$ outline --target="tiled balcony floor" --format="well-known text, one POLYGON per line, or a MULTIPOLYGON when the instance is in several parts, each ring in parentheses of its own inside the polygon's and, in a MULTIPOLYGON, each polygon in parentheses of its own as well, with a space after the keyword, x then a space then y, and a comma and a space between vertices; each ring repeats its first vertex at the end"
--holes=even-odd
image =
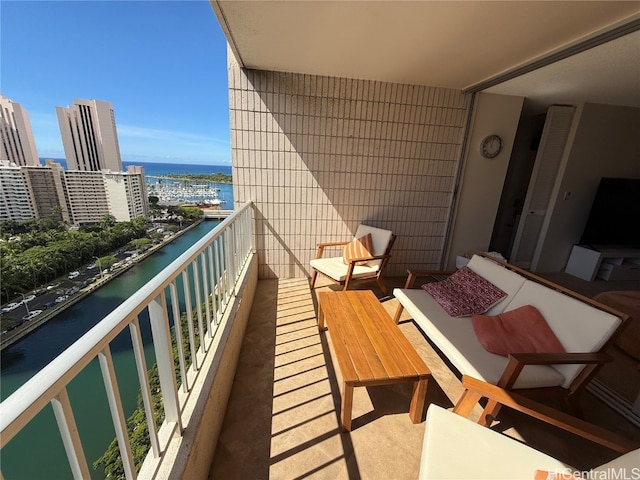
MULTIPOLYGON (((416 479, 418 474, 425 423, 411 424, 408 415, 411 392, 411 385, 355 388, 352 432, 342 433, 339 426, 341 376, 330 346, 330 331, 318 333, 315 296, 304 279, 260 280, 248 325, 229 403, 210 473, 210 479, 416 479)), ((579 468, 590 468, 616 455, 554 430, 535 427, 521 417, 504 411, 497 428, 525 441, 546 448, 548 452, 579 468)), ((460 381, 449 369, 411 321, 401 321, 400 327, 433 372, 433 377, 428 386, 427 402, 451 408, 462 392, 460 381)), ((640 431, 619 417, 586 392, 583 404, 587 419, 617 430, 640 441, 640 431)), ((397 300, 391 299, 382 303, 392 316, 395 311, 397 300)), ((399 285, 405 280, 398 278, 385 281, 390 287, 399 285)), ((318 279, 318 289, 335 288, 318 279)), ((363 288, 373 288, 376 284, 364 284, 363 288)))

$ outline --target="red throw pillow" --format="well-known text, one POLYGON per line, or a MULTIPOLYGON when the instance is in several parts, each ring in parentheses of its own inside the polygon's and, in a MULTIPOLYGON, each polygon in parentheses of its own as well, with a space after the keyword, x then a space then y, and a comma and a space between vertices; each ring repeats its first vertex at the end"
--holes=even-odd
POLYGON ((479 341, 487 351, 500 355, 507 356, 511 353, 565 353, 564 348, 538 309, 531 305, 527 305, 494 316, 482 315, 473 315, 472 324, 479 341))
POLYGON ((453 317, 461 317, 484 313, 507 296, 505 292, 466 266, 461 268, 443 281, 423 284, 421 288, 429 293, 448 314, 453 317))
MULTIPOLYGON (((371 233, 357 239, 355 239, 344 247, 343 258, 343 262, 348 265, 352 260, 362 258, 368 258, 373 257, 373 243, 371 233)), ((361 262, 357 262, 364 265, 365 261, 361 262)))

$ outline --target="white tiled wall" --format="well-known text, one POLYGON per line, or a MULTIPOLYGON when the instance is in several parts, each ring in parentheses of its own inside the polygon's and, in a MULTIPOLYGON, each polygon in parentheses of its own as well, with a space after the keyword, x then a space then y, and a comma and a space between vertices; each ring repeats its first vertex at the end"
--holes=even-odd
POLYGON ((257 230, 261 278, 309 276, 309 260, 315 256, 317 241, 348 240, 360 222, 391 230, 398 235, 386 275, 405 275, 407 267, 434 268, 439 266, 470 97, 456 90, 299 74, 240 69, 230 54, 229 78, 234 198, 236 202, 254 201, 257 209, 257 230))

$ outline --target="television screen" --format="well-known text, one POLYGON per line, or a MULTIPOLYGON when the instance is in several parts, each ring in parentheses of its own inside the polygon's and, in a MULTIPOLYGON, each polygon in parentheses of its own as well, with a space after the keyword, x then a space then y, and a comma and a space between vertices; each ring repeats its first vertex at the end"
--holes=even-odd
POLYGON ((580 243, 584 245, 616 246, 630 248, 640 248, 640 178, 601 178, 580 243))

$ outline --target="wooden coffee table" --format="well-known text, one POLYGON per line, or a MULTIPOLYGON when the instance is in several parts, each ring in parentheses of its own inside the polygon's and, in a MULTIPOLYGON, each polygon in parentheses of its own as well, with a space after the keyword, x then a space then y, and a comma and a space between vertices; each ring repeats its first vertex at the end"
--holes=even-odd
POLYGON ((418 423, 422 421, 425 403, 427 384, 431 372, 401 331, 371 291, 318 292, 319 311, 318 316, 318 327, 320 331, 325 330, 325 320, 330 330, 332 343, 343 379, 341 422, 344 431, 351 430, 351 418, 354 387, 414 382, 414 387, 409 413, 412 423, 418 423))

